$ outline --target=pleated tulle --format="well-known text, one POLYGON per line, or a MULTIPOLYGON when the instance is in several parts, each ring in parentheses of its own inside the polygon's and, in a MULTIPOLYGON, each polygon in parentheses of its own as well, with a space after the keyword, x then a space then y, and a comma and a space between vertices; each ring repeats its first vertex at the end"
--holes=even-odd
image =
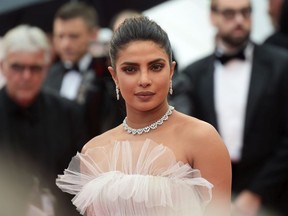
POLYGON ((205 208, 211 199, 211 194, 212 184, 200 176, 199 170, 193 169, 187 164, 181 162, 177 162, 173 153, 169 148, 147 139, 144 141, 115 141, 113 143, 90 149, 84 154, 77 153, 70 163, 69 167, 65 170, 63 175, 59 175, 56 181, 57 186, 67 193, 74 194, 73 203, 81 214, 87 213, 90 216, 160 216, 202 216, 205 208))

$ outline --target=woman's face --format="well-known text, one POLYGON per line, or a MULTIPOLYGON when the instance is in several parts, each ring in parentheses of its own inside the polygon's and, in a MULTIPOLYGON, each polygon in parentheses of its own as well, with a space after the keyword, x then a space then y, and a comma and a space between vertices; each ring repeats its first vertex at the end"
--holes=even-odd
POLYGON ((133 41, 120 50, 115 61, 115 68, 109 67, 109 70, 115 82, 119 87, 121 94, 125 101, 127 108, 133 107, 132 108, 142 111, 152 109, 157 106, 166 101, 170 83, 174 71, 175 63, 169 64, 169 57, 165 50, 152 41, 133 41))

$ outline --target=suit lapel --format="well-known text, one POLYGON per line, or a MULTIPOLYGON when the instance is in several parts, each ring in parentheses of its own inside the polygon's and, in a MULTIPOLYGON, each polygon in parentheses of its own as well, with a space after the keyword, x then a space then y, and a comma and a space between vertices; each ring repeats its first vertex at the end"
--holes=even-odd
POLYGON ((66 70, 61 62, 59 62, 54 66, 53 71, 50 72, 53 73, 49 81, 50 85, 59 92, 61 88, 62 83, 64 76, 66 70))
POLYGON ((254 115, 253 113, 257 111, 256 109, 260 98, 264 91, 267 86, 267 84, 269 80, 269 63, 268 65, 269 60, 264 57, 261 51, 261 47, 255 45, 252 66, 251 77, 247 102, 246 109, 245 122, 245 126, 244 137, 246 136, 248 131, 251 124, 252 118, 254 115))
POLYGON ((208 116, 207 121, 217 128, 217 121, 215 108, 214 93, 214 69, 215 71, 214 62, 214 57, 213 55, 208 58, 206 74, 204 76, 202 82, 203 82, 202 87, 204 88, 199 91, 200 92, 204 93, 203 94, 201 97, 205 98, 205 100, 203 100, 204 106, 207 112, 204 116, 208 116))

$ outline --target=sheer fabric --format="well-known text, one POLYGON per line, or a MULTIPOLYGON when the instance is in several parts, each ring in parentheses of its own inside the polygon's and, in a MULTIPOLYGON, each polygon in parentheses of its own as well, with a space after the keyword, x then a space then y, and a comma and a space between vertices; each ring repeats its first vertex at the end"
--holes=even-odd
POLYGON ((71 161, 69 167, 65 170, 63 175, 59 175, 56 184, 65 192, 76 195, 73 199, 73 203, 81 214, 85 213, 90 216, 127 216, 131 215, 144 216, 173 216, 177 215, 186 216, 202 216, 205 208, 211 198, 211 194, 212 184, 200 176, 199 170, 193 169, 187 164, 177 161, 172 151, 168 148, 161 144, 158 144, 147 138, 145 141, 115 141, 112 143, 90 149, 84 154, 78 153, 71 161))

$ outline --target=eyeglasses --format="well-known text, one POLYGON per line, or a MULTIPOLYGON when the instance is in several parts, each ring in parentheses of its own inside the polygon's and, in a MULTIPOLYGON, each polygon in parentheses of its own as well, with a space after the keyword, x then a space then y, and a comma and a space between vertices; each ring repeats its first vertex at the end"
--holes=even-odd
POLYGON ((221 10, 215 7, 213 7, 212 10, 214 12, 222 15, 225 19, 230 20, 236 19, 235 18, 237 14, 243 15, 241 16, 246 19, 250 17, 252 12, 252 8, 250 7, 243 8, 238 10, 230 9, 225 9, 221 10))
POLYGON ((27 68, 31 73, 36 74, 42 72, 44 68, 44 66, 36 64, 27 65, 23 64, 15 63, 13 63, 9 65, 10 69, 15 72, 20 73, 24 72, 27 68))

